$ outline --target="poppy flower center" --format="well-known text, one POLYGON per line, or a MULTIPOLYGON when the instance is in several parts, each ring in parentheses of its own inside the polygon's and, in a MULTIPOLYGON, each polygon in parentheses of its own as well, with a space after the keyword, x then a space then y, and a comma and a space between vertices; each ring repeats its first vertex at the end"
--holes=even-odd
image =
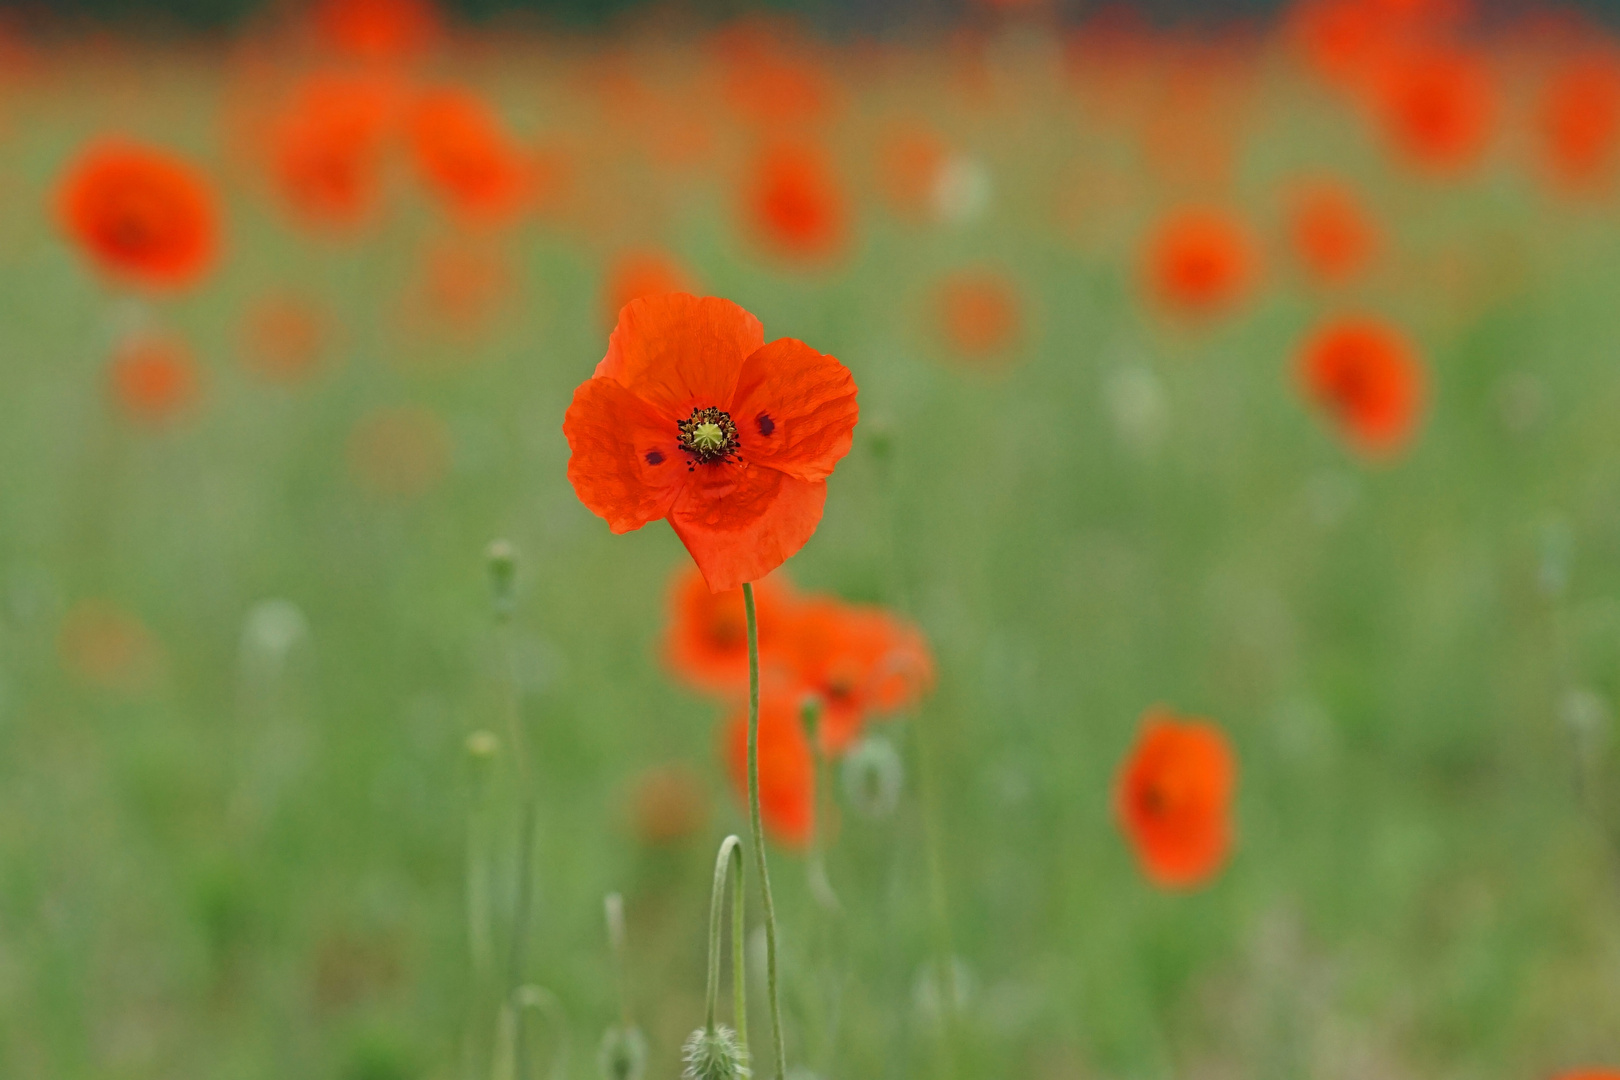
POLYGON ((738 434, 736 426, 729 414, 718 408, 696 408, 687 420, 678 422, 679 442, 685 452, 695 461, 707 463, 730 458, 738 445, 738 434))

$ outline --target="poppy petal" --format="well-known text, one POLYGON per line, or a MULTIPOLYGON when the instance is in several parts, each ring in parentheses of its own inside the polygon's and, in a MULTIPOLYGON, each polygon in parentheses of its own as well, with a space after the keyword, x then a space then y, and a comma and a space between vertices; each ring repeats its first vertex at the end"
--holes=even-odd
POLYGON ((745 460, 777 470, 802 480, 824 481, 850 448, 858 413, 856 385, 849 370, 834 357, 821 354, 798 340, 783 338, 757 349, 743 364, 731 410, 745 460))
POLYGON ((726 299, 674 293, 635 299, 622 309, 606 355, 594 372, 598 377, 610 377, 670 417, 683 420, 696 408, 723 407, 732 400, 744 360, 764 343, 763 325, 744 309, 726 299))
POLYGON ((826 481, 808 481, 756 465, 717 464, 700 467, 689 479, 669 514, 670 523, 694 559, 712 591, 723 591, 763 578, 801 548, 813 534, 820 520, 826 495, 826 481))
POLYGON ((568 476, 579 498, 587 507, 607 521, 615 534, 631 531, 668 514, 688 476, 673 426, 658 411, 612 379, 594 377, 580 385, 566 414, 563 428, 571 449, 568 476))

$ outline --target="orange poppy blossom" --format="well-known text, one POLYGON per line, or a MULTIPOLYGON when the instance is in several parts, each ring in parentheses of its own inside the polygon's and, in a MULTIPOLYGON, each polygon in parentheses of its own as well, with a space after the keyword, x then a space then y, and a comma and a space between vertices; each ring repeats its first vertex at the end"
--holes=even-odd
POLYGON ((1484 59, 1464 51, 1425 49, 1403 52, 1384 64, 1375 80, 1376 102, 1387 138, 1404 159, 1417 168, 1434 174, 1449 175, 1465 171, 1480 161, 1491 137, 1496 116, 1496 90, 1484 59))
POLYGON ((256 299, 243 314, 239 348, 243 365, 256 375, 274 382, 290 384, 304 380, 319 369, 332 335, 332 321, 329 315, 313 301, 295 293, 273 292, 256 299))
POLYGON ((966 359, 982 361, 1005 355, 1017 347, 1023 328, 1023 305, 1015 285, 1006 275, 988 268, 964 268, 948 275, 938 284, 935 299, 939 322, 952 349, 966 359))
POLYGON ((130 417, 145 424, 160 425, 172 421, 194 404, 201 393, 196 361, 190 349, 182 339, 168 335, 139 334, 123 342, 115 349, 109 371, 111 390, 116 403, 130 417))
POLYGON ((1289 222, 1289 238, 1296 257, 1313 278, 1321 285, 1343 285, 1364 271, 1382 245, 1378 230, 1352 191, 1345 185, 1331 181, 1316 181, 1294 192, 1289 222))
POLYGON ((765 343, 762 324, 729 300, 676 293, 636 300, 625 307, 594 376, 577 388, 562 425, 571 450, 567 474, 580 500, 619 534, 667 518, 713 591, 725 591, 762 578, 799 550, 819 524, 829 475, 851 446, 858 413, 854 378, 839 361, 791 338, 765 343))
MULTIPOLYGON (((735 694, 747 691, 749 676, 745 604, 740 588, 712 593, 698 570, 682 568, 671 587, 671 614, 663 648, 668 667, 680 678, 698 690, 735 694)), ((755 583, 756 621, 761 656, 775 656, 793 613, 794 593, 782 572, 755 583)))
POLYGON ((510 222, 526 209, 531 189, 532 167, 520 146, 509 136, 488 104, 474 93, 453 86, 424 92, 412 106, 407 119, 407 131, 415 166, 425 185, 458 216, 471 223, 496 225, 510 222))
POLYGON ((317 0, 311 15, 313 28, 324 44, 337 51, 357 59, 372 62, 398 61, 415 56, 429 49, 442 33, 441 21, 433 3, 428 0, 317 0))
POLYGON ((1580 1068, 1560 1073, 1555 1080, 1620 1080, 1620 1069, 1590 1068, 1580 1068))
POLYGON ((1319 327, 1305 342, 1298 357, 1298 377, 1305 398, 1328 414, 1354 448, 1372 458, 1392 456, 1409 442, 1422 412, 1425 395, 1425 371, 1415 348, 1399 330, 1376 318, 1356 316, 1336 319, 1319 327))
POLYGON ((1216 725, 1198 718, 1182 718, 1160 705, 1144 713, 1137 743, 1121 769, 1116 794, 1116 813, 1146 876, 1159 887, 1177 890, 1193 889, 1209 883, 1226 863, 1233 845, 1232 804, 1237 778, 1236 760, 1225 735, 1216 725))
POLYGON ((1560 66, 1543 90, 1538 111, 1540 141, 1547 167, 1553 179, 1566 191, 1594 191, 1612 177, 1620 151, 1620 59, 1608 53, 1590 55, 1560 66))
POLYGON ((831 757, 843 754, 857 740, 868 718, 898 712, 916 705, 931 690, 934 679, 933 657, 919 629, 881 608, 849 604, 833 598, 813 598, 795 605, 782 638, 784 653, 770 671, 801 700, 810 695, 818 707, 816 738, 820 750, 831 757))
POLYGON ((772 145, 757 155, 746 183, 743 208, 749 225, 761 244, 780 257, 809 262, 824 261, 839 252, 847 238, 849 213, 846 196, 826 152, 813 142, 802 141, 772 145))
POLYGON ((201 171, 167 151, 125 140, 108 138, 92 144, 68 167, 57 189, 58 216, 65 231, 102 271, 127 283, 153 289, 180 289, 196 284, 216 262, 220 245, 220 213, 216 195, 201 171))
POLYGON ((395 91, 386 83, 372 78, 322 74, 308 78, 295 89, 287 104, 272 123, 269 133, 270 173, 278 194, 299 221, 313 226, 343 229, 359 225, 373 213, 381 195, 384 156, 394 132, 398 109, 395 91))
POLYGON ((1145 264, 1148 291, 1166 306, 1192 315, 1207 316, 1225 312, 1236 306, 1248 292, 1257 271, 1257 255, 1246 229, 1230 215, 1212 208, 1193 207, 1174 212, 1162 221, 1148 241, 1145 264))
MULTIPOLYGON (((816 769, 813 751, 802 725, 798 698, 784 694, 770 694, 761 698, 758 728, 758 764, 760 811, 766 831, 782 846, 796 850, 807 849, 814 834, 816 769)), ((723 753, 734 785, 745 806, 748 799, 748 719, 746 707, 725 722, 723 753)))
POLYGON ((655 248, 643 248, 621 252, 610 265, 603 287, 606 320, 612 322, 625 305, 634 299, 666 293, 688 291, 689 274, 670 254, 655 248))

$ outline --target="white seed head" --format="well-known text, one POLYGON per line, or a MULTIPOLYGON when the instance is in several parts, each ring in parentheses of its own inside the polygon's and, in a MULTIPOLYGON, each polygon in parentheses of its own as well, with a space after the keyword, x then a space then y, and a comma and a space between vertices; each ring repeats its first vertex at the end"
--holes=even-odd
POLYGON ((713 1031, 700 1028, 694 1031, 685 1043, 682 1054, 685 1067, 682 1074, 685 1080, 744 1080, 751 1075, 747 1052, 731 1029, 723 1025, 717 1025, 713 1031))

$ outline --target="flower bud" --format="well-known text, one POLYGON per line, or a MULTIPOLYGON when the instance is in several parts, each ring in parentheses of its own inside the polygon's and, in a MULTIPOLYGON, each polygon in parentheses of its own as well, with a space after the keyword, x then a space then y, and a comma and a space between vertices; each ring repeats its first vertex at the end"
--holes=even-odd
POLYGON ((644 1073, 647 1056, 647 1043, 639 1028, 633 1025, 614 1025, 609 1027, 605 1033, 599 1049, 598 1060, 602 1080, 641 1080, 644 1073))
POLYGON ((904 766, 897 751, 889 740, 879 735, 867 735, 848 751, 842 764, 841 775, 846 799, 853 808, 864 817, 876 820, 889 816, 897 807, 904 781, 904 766))
POLYGON ((700 1028, 694 1031, 683 1047, 683 1059, 686 1064, 682 1074, 685 1080, 743 1080, 751 1075, 747 1052, 731 1029, 723 1025, 718 1025, 712 1030, 700 1028))
POLYGON ((504 539, 497 539, 490 544, 486 553, 487 564, 492 592, 492 601, 496 615, 503 619, 510 616, 515 607, 516 554, 513 545, 504 539))

